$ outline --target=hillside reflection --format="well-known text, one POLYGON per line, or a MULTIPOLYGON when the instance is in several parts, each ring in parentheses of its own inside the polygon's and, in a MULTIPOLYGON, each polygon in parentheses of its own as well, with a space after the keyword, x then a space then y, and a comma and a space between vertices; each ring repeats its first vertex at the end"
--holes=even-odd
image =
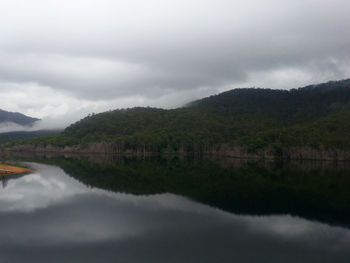
POLYGON ((0 176, 0 179, 1 185, 3 189, 7 187, 9 183, 10 182, 22 177, 23 176, 27 175, 25 174, 20 174, 18 175, 4 175, 0 176))
POLYGON ((34 158, 36 162, 26 163, 36 171, 8 181, 8 186, 0 191, 0 262, 20 263, 25 262, 107 262, 199 262, 264 262, 269 263, 292 262, 328 262, 347 263, 350 256, 348 247, 350 239, 347 194, 348 181, 346 167, 309 164, 302 168, 294 164, 252 163, 243 162, 237 166, 229 161, 221 162, 205 159, 151 159, 147 160, 102 158, 84 157, 56 157, 50 158, 34 158))
POLYGON ((236 159, 182 158, 150 158, 146 159, 128 158, 110 155, 68 155, 64 156, 46 155, 39 156, 22 156, 22 160, 28 160, 56 165, 60 167, 70 176, 89 186, 117 192, 129 193, 137 195, 150 195, 164 193, 171 193, 184 196, 208 205, 216 207, 232 213, 258 215, 289 214, 324 222, 349 226, 350 222, 350 179, 349 175, 350 167, 348 163, 317 162, 290 162, 286 163, 264 162, 254 162, 236 159))

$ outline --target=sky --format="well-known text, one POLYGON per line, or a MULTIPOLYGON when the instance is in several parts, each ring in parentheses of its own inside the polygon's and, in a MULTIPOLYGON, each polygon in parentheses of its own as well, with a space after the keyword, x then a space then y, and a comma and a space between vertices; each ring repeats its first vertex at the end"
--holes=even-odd
POLYGON ((178 107, 193 100, 234 88, 253 87, 289 89, 327 81, 350 78, 350 0, 191 0, 131 0, 125 1, 111 0, 10 0, 0 0, 0 94, 1 100, 0 109, 19 112, 43 119, 46 127, 65 126, 90 113, 135 106, 147 106, 169 108, 178 107))

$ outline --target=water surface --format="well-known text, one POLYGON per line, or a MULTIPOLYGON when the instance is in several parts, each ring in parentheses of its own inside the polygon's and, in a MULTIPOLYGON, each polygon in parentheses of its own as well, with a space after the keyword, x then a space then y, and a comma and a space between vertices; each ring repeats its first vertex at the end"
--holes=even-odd
POLYGON ((253 166, 210 165, 206 162, 182 162, 154 161, 92 162, 88 160, 75 160, 62 158, 29 164, 38 171, 31 174, 8 179, 0 190, 0 262, 350 262, 350 231, 348 225, 348 200, 338 201, 339 198, 347 197, 349 193, 338 193, 347 170, 340 169, 333 170, 309 168, 304 167, 295 182, 290 178, 297 169, 278 168, 269 174, 270 168, 253 166), (319 181, 314 183, 317 187, 311 189, 307 196, 302 185, 308 185, 308 176, 319 176, 319 181), (329 173, 333 174, 335 191, 322 188, 329 173), (276 194, 284 192, 279 200, 275 200, 276 194), (300 198, 293 206, 292 197, 300 198), (289 189, 283 182, 291 182, 289 189), (324 201, 320 196, 324 190, 324 201), (281 178, 273 178, 280 173, 281 178))

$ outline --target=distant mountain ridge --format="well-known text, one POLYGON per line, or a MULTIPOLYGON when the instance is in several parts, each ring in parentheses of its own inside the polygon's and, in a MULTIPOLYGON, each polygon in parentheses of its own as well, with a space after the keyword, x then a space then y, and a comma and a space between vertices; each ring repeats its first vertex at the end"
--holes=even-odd
POLYGON ((16 131, 10 132, 0 133, 0 143, 18 139, 26 139, 33 138, 41 136, 45 136, 57 134, 62 131, 60 130, 38 130, 36 131, 16 131))
POLYGON ((0 109, 0 124, 3 123, 13 123, 24 126, 29 126, 33 125, 36 121, 40 120, 40 119, 27 116, 23 114, 16 112, 10 112, 3 110, 0 109))
POLYGON ((170 110, 141 107, 111 111, 90 115, 67 127, 61 134, 22 141, 7 145, 7 147, 28 144, 38 147, 43 151, 49 146, 55 151, 63 150, 77 152, 108 152, 113 153, 136 152, 150 152, 154 153, 165 152, 191 153, 195 152, 245 158, 294 158, 305 159, 350 160, 350 79, 339 81, 334 81, 292 90, 277 90, 256 88, 236 89, 225 92, 190 103, 184 107, 170 110))

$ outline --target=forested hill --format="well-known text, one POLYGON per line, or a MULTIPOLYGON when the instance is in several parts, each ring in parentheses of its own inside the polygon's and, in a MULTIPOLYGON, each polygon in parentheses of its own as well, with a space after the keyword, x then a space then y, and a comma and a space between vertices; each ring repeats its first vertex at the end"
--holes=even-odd
MULTIPOLYGON (((272 147, 279 154, 288 147, 311 147, 315 149, 350 149, 350 80, 344 80, 290 90, 252 89, 236 89, 193 102, 184 107, 170 110, 151 108, 135 108, 111 111, 88 116, 65 129, 61 134, 24 141, 18 141, 14 144, 50 145, 61 147, 87 144, 97 142, 106 142, 115 143, 117 151, 140 150, 156 152, 165 151, 207 151, 214 146, 222 145, 233 146, 246 146, 251 151, 272 147)), ((7 144, 8 148, 14 145, 7 144)))
POLYGON ((19 125, 25 126, 32 125, 34 122, 39 120, 40 119, 30 117, 20 113, 16 112, 11 112, 5 111, 0 109, 0 123, 9 122, 15 123, 19 125))
POLYGON ((309 121, 332 112, 350 109, 350 79, 346 80, 330 82, 317 85, 313 85, 302 88, 289 90, 257 89, 235 89, 190 103, 188 107, 196 107, 204 109, 210 109, 221 115, 237 115, 241 114, 246 115, 262 115, 266 118, 271 118, 289 124, 309 121))
POLYGON ((56 134, 57 134, 62 131, 60 130, 38 130, 34 131, 17 131, 0 133, 0 143, 18 139, 26 139, 33 138, 41 136, 46 136, 56 134))

